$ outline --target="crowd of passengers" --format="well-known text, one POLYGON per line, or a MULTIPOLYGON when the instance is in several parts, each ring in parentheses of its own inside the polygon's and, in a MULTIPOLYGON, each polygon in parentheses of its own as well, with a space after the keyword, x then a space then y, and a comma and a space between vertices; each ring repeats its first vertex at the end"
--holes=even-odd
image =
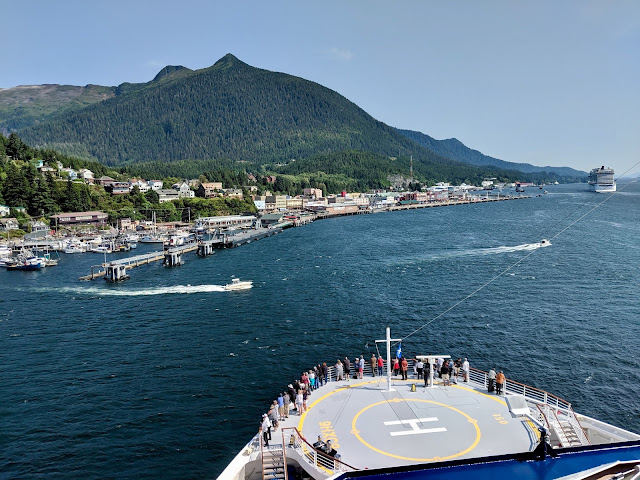
MULTIPOLYGON (((268 412, 262 416, 260 427, 264 443, 267 447, 272 437, 271 433, 279 428, 279 423, 292 415, 301 415, 307 411, 307 401, 314 391, 330 382, 330 367, 325 363, 321 363, 302 373, 300 379, 295 380, 286 387, 272 403, 268 412)), ((439 357, 435 359, 433 366, 434 376, 440 378, 444 386, 456 384, 461 377, 463 382, 468 382, 470 368, 467 358, 447 359, 439 357)), ((405 357, 395 357, 392 361, 392 367, 393 375, 408 381, 410 364, 413 374, 413 378, 424 380, 425 387, 429 385, 430 377, 430 365, 417 358, 409 360, 405 357)), ((333 372, 334 381, 350 381, 350 379, 363 379, 366 361, 361 354, 352 361, 346 356, 342 359, 337 359, 333 372)), ((381 356, 372 355, 368 361, 373 377, 385 375, 385 362, 381 356)), ((500 395, 504 381, 502 370, 497 376, 492 368, 489 374, 489 391, 493 390, 492 386, 496 383, 496 393, 500 395)), ((334 457, 337 452, 319 436, 315 447, 334 457)))

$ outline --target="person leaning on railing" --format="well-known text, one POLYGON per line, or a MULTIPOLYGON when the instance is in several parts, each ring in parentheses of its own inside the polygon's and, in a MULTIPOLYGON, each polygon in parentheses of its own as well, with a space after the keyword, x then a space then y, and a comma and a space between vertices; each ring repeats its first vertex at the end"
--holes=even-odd
POLYGON ((496 376, 496 394, 500 396, 503 392, 504 385, 506 381, 506 378, 502 370, 496 376))

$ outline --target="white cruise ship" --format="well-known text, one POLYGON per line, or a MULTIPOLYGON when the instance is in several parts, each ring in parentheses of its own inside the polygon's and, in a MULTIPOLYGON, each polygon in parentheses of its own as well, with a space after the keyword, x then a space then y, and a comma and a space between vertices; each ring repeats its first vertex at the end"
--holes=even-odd
POLYGON ((614 170, 611 168, 606 168, 602 166, 599 168, 595 168, 590 172, 589 183, 591 190, 598 193, 615 192, 616 190, 616 185, 614 177, 614 170))

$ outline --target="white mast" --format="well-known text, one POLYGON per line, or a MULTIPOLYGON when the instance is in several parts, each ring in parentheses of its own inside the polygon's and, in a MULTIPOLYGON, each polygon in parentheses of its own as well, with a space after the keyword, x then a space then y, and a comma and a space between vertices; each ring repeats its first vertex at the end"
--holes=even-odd
POLYGON ((390 339, 390 327, 386 327, 386 339, 382 340, 376 340, 376 343, 380 343, 382 342, 386 343, 387 359, 387 391, 394 391, 391 387, 391 359, 390 355, 391 343, 393 341, 400 341, 403 339, 390 339))

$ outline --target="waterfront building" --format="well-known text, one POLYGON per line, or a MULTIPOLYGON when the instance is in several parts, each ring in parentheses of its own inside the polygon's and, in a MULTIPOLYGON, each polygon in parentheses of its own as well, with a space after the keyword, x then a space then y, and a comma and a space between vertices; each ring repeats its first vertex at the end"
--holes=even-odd
POLYGON ((269 214, 264 214, 260 219, 262 226, 266 227, 277 224, 281 222, 284 216, 284 213, 267 213, 269 214))
POLYGON ((198 218, 195 225, 199 228, 214 228, 237 227, 245 226, 250 227, 256 221, 256 217, 247 215, 243 216, 239 214, 234 216, 224 216, 204 217, 198 218))
POLYGON ((305 188, 302 193, 306 196, 314 198, 319 198, 323 197, 323 193, 321 189, 313 188, 305 188))
POLYGON ((0 205, 0 217, 4 217, 10 214, 10 209, 9 207, 4 205, 0 205))
POLYGON ((85 224, 106 225, 108 217, 106 213, 98 211, 88 211, 86 212, 71 212, 52 215, 50 218, 54 221, 56 225, 72 225, 85 224))
POLYGON ((289 210, 299 210, 303 208, 304 208, 305 203, 305 199, 298 197, 288 197, 286 200, 286 209, 289 210))

